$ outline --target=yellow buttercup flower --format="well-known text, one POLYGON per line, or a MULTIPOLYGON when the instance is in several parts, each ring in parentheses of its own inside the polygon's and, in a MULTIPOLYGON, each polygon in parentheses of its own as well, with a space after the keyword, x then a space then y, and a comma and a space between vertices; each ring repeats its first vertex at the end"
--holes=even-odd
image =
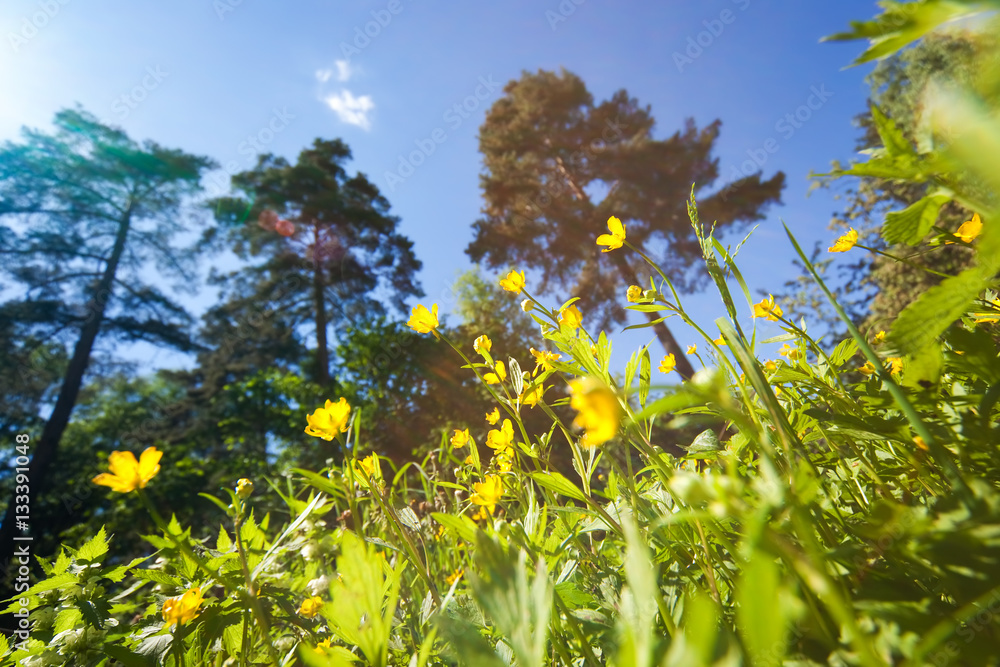
POLYGON ((247 499, 252 495, 254 488, 253 482, 246 478, 242 478, 238 480, 235 491, 237 496, 242 499, 247 499))
POLYGON ((874 339, 874 343, 878 344, 883 343, 886 337, 886 333, 884 330, 880 330, 875 334, 874 339))
POLYGON ((560 360, 561 355, 556 353, 545 351, 538 351, 533 348, 530 348, 530 352, 537 362, 532 374, 533 377, 541 371, 549 371, 554 369, 551 362, 560 360))
POLYGON ((486 421, 491 425, 495 425, 499 419, 500 415, 498 408, 494 408, 492 412, 486 414, 486 421))
POLYGON ((894 375, 900 373, 903 368, 903 359, 900 357, 889 357, 887 360, 890 366, 890 374, 894 375))
POLYGON ((498 472, 503 473, 509 473, 512 467, 512 459, 513 451, 511 448, 507 448, 504 452, 498 452, 493 458, 493 462, 495 465, 498 472))
MULTIPOLYGON (((981 314, 974 315, 974 320, 976 324, 987 323, 995 323, 1000 321, 1000 314, 981 313, 981 314)), ((1000 310, 1000 299, 993 299, 990 303, 995 309, 1000 310)))
POLYGON ((492 350, 492 342, 490 338, 484 334, 476 338, 473 345, 476 352, 484 356, 492 350))
POLYGON ((183 595, 166 599, 163 604, 162 613, 165 622, 168 627, 175 624, 188 622, 197 617, 200 607, 204 600, 201 588, 193 588, 186 591, 183 595))
POLYGON ((317 408, 312 415, 307 415, 308 424, 304 433, 330 441, 339 433, 346 432, 351 408, 345 398, 341 397, 336 404, 327 399, 323 408, 317 408))
POLYGON ((569 384, 571 395, 571 407, 579 412, 573 423, 577 428, 585 429, 585 433, 580 442, 581 446, 598 446, 613 438, 617 433, 622 414, 622 409, 615 394, 602 382, 593 378, 571 380, 569 384))
POLYGON ((663 373, 669 373, 673 371, 676 366, 676 361, 674 353, 670 353, 665 356, 661 362, 658 370, 663 373))
POLYGON ((628 287, 626 295, 628 301, 632 303, 638 303, 642 298, 643 289, 637 285, 633 285, 628 287))
POLYGON ((929 448, 923 438, 919 436, 915 436, 913 439, 914 444, 923 451, 929 451, 929 448))
POLYGON ((622 247, 626 237, 625 227, 619 218, 612 216, 606 221, 610 234, 601 234, 596 240, 596 244, 606 246, 602 252, 607 252, 622 247))
POLYGON ((314 596, 303 601, 298 611, 299 614, 307 618, 312 618, 316 616, 324 604, 321 598, 317 596, 314 596))
POLYGON ((451 445, 456 449, 466 446, 470 442, 471 438, 469 429, 461 430, 455 429, 454 434, 450 440, 451 445))
POLYGON ((470 498, 471 502, 484 508, 491 514, 494 512, 495 506, 502 496, 504 491, 500 477, 495 475, 486 475, 484 482, 473 484, 474 492, 470 498))
POLYGON ((846 252, 852 249, 856 245, 858 238, 858 232, 851 227, 849 231, 840 237, 835 241, 834 245, 828 248, 828 252, 846 252))
POLYGON ((487 384, 498 384, 507 379, 506 367, 501 361, 497 361, 495 365, 495 373, 489 373, 485 374, 484 379, 487 384))
POLYGON ((468 455, 464 461, 465 465, 472 465, 474 464, 474 460, 471 454, 469 456, 468 455))
POLYGON ((769 294, 769 298, 761 301, 753 306, 753 318, 763 317, 770 321, 777 321, 783 314, 781 307, 775 304, 774 296, 769 294))
POLYGON ((785 343, 779 351, 779 355, 787 357, 790 361, 794 361, 801 358, 802 354, 800 350, 785 343))
POLYGON ((720 346, 726 346, 727 344, 725 340, 721 334, 718 338, 713 341, 715 343, 720 346))
POLYGON ((326 655, 326 649, 332 648, 331 639, 325 639, 317 644, 313 649, 314 652, 322 655, 326 655))
POLYGON ((765 371, 772 372, 776 371, 778 367, 776 362, 772 360, 769 360, 764 363, 764 367, 765 371))
POLYGON ((429 333, 435 330, 439 326, 438 313, 438 305, 434 303, 430 312, 423 304, 418 304, 412 311, 411 317, 407 323, 409 327, 418 333, 429 333))
POLYGON ((539 385, 534 388, 529 390, 525 390, 521 397, 523 404, 530 407, 534 407, 541 399, 546 389, 543 385, 539 385))
MULTIPOLYGON (((963 222, 953 235, 965 243, 970 243, 979 236, 982 230, 983 226, 982 222, 978 213, 975 213, 971 220, 963 222)), ((946 244, 953 244, 953 241, 945 241, 946 244)))
POLYGON ((695 344, 687 347, 686 352, 687 355, 696 354, 697 352, 697 345, 695 344))
POLYGON ((456 570, 450 575, 446 577, 446 581, 449 586, 453 585, 463 574, 463 570, 460 569, 456 570))
POLYGON ((159 462, 163 454, 154 447, 147 447, 140 456, 138 462, 132 452, 125 452, 113 451, 109 457, 109 466, 111 473, 102 473, 93 478, 93 483, 110 487, 114 491, 124 493, 143 488, 160 470, 159 462))
POLYGON ((579 328, 582 322, 582 315, 578 308, 574 305, 572 305, 560 311, 559 324, 562 326, 567 326, 574 330, 579 328))
POLYGON ((505 418, 500 430, 495 429, 489 430, 486 443, 491 449, 500 449, 511 446, 513 442, 513 429, 511 421, 505 418))
POLYGON ((358 461, 363 476, 368 480, 377 479, 381 477, 381 470, 378 456, 376 454, 372 454, 358 461))
POLYGON ((521 292, 526 285, 524 271, 519 273, 515 271, 510 271, 506 276, 499 281, 499 285, 505 290, 517 294, 521 292))
POLYGON ((859 370, 862 374, 870 376, 876 372, 875 368, 870 361, 866 361, 865 364, 860 367, 859 370))

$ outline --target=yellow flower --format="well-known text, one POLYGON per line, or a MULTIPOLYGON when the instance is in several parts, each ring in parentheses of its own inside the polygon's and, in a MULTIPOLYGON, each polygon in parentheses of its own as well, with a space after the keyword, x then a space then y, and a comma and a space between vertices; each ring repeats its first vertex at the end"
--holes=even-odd
POLYGON ((900 373, 903 368, 903 359, 900 357, 889 357, 887 360, 890 366, 890 374, 894 375, 900 373))
POLYGON ((473 483, 474 493, 470 498, 471 502, 486 509, 492 514, 496 504, 500 499, 504 491, 500 477, 495 475, 486 475, 484 483, 473 483))
POLYGON ((429 333, 436 329, 439 325, 438 314, 438 305, 434 303, 430 312, 423 304, 418 304, 412 311, 411 317, 407 323, 409 327, 418 333, 429 333))
POLYGON ((524 271, 518 273, 515 271, 510 271, 506 276, 499 281, 499 285, 505 290, 516 294, 520 293, 526 284, 525 280, 524 271))
POLYGON ((715 343, 720 346, 726 346, 727 344, 722 335, 721 334, 718 338, 713 341, 715 343))
POLYGON ((511 421, 505 418, 500 430, 495 429, 489 430, 486 443, 491 449, 500 449, 511 446, 513 442, 513 429, 511 421))
POLYGON ((110 454, 109 459, 110 474, 102 473, 93 478, 93 483, 110 487, 114 491, 124 493, 143 488, 160 470, 159 461, 163 454, 154 447, 147 447, 140 456, 138 462, 132 452, 123 452, 115 451, 110 454))
POLYGON ((330 639, 325 639, 317 644, 313 650, 314 652, 322 655, 326 655, 326 649, 332 648, 331 641, 330 639))
POLYGON ((345 398, 341 397, 337 404, 327 399, 323 408, 319 408, 311 415, 307 415, 308 425, 304 433, 330 441, 339 433, 346 432, 351 408, 345 398))
POLYGON ((465 465, 472 465, 474 464, 474 460, 471 454, 469 456, 468 455, 464 461, 465 465))
POLYGON ((779 351, 779 355, 787 357, 790 361, 794 361, 798 359, 802 356, 801 351, 797 348, 789 346, 786 342, 779 351))
POLYGON ((697 352, 697 345, 695 344, 693 345, 689 345, 686 350, 686 354, 690 355, 698 353, 697 352))
POLYGON ((236 487, 236 493, 239 498, 246 499, 252 495, 254 488, 253 482, 246 478, 242 478, 238 480, 236 487))
MULTIPOLYGON (((976 324, 985 323, 995 323, 1000 321, 1000 315, 998 315, 987 313, 981 313, 974 316, 976 324)), ((1000 299, 994 299, 989 303, 998 309, 1000 309, 1000 299)))
POLYGON ((761 301, 753 306, 753 318, 763 317, 770 321, 777 321, 783 314, 781 307, 775 304, 773 295, 769 295, 769 298, 761 301))
POLYGON ((324 604, 321 598, 317 596, 314 596, 303 601, 298 611, 299 614, 307 618, 312 618, 316 616, 324 604))
POLYGON ((474 350, 485 357, 492 349, 492 342, 490 338, 484 334, 476 338, 474 342, 474 350))
POLYGON ((851 227, 849 231, 840 237, 835 241, 834 245, 828 248, 828 252, 846 252, 852 249, 858 241, 858 232, 851 227))
POLYGON ((546 389, 543 385, 539 385, 534 388, 526 391, 521 396, 523 404, 530 407, 534 407, 541 399, 546 389))
POLYGON ((919 436, 915 436, 913 439, 914 444, 916 444, 918 448, 924 451, 929 451, 929 448, 923 438, 919 436))
POLYGON ((765 371, 772 372, 776 371, 778 367, 776 362, 772 360, 765 361, 764 367, 765 371))
POLYGON ((628 301, 632 303, 637 303, 641 301, 643 292, 642 288, 636 285, 631 285, 633 286, 628 287, 626 295, 628 301))
POLYGON ((676 366, 676 361, 674 353, 670 353, 665 356, 661 362, 658 370, 663 373, 669 373, 673 371, 676 366))
POLYGON ((493 457, 493 461, 499 473, 506 473, 510 472, 512 466, 513 450, 509 447, 504 450, 498 451, 496 455, 493 457))
POLYGON ((553 369, 551 362, 560 360, 561 355, 556 353, 545 351, 538 351, 533 348, 530 348, 530 352, 536 361, 536 366, 532 374, 533 377, 541 371, 549 371, 553 369))
POLYGON ((608 229, 611 234, 601 234, 596 240, 597 245, 608 246, 601 252, 607 252, 622 247, 626 237, 626 233, 625 228, 621 220, 612 215, 607 222, 608 229))
POLYGON ((507 374, 505 366, 501 361, 497 361, 495 365, 495 373, 489 373, 485 374, 484 378, 487 384, 498 384, 505 380, 506 380, 507 374))
MULTIPOLYGON (((963 222, 955 233, 954 236, 966 243, 971 243, 974 239, 978 237, 982 230, 983 225, 978 212, 970 220, 963 222)), ((946 241, 945 244, 953 244, 953 241, 946 241)))
POLYGON ((534 308, 534 303, 529 299, 524 299, 521 303, 521 307, 522 311, 527 312, 531 312, 534 308))
POLYGON ((500 416, 498 408, 494 408, 492 412, 486 414, 486 421, 491 425, 495 425, 499 419, 500 416))
POLYGON ((859 370, 862 374, 870 376, 874 374, 876 370, 874 366, 872 365, 870 361, 866 361, 865 364, 860 367, 859 370))
POLYGON ((455 429, 454 434, 450 440, 451 445, 456 449, 466 446, 471 440, 469 429, 462 430, 455 429))
POLYGON ((585 429, 585 433, 580 442, 582 446, 598 446, 613 438, 617 432, 622 414, 621 407, 615 394, 603 383, 593 378, 570 380, 569 385, 571 393, 571 407, 579 412, 573 423, 575 427, 585 429))
POLYGON ((168 627, 175 624, 188 622, 197 617, 200 607, 203 602, 203 596, 200 588, 193 588, 186 591, 183 595, 166 599, 163 604, 162 613, 165 622, 168 627))
POLYGON ((379 459, 376 454, 372 454, 358 462, 362 472, 366 479, 370 480, 374 478, 379 478, 381 474, 379 459))
POLYGON ((574 305, 572 305, 560 311, 559 324, 562 326, 567 326, 574 330, 580 327, 582 320, 582 315, 578 308, 574 305))
POLYGON ((456 570, 450 575, 446 577, 446 581, 449 586, 453 585, 463 574, 463 570, 460 569, 456 570))
POLYGON ((883 343, 886 337, 886 333, 884 330, 880 330, 875 334, 874 339, 874 343, 878 344, 883 343))
POLYGON ((591 344, 590 349, 592 355, 596 357, 598 356, 598 346, 595 344, 591 344))
POLYGON ((774 393, 776 397, 780 395, 782 390, 780 386, 776 385, 774 386, 773 387, 773 393, 774 393))

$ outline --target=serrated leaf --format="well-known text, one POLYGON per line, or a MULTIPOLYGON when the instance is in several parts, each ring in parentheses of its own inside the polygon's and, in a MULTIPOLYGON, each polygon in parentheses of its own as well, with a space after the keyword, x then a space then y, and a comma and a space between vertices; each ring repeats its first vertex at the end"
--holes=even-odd
POLYGON ((980 268, 972 268, 952 277, 929 289, 904 309, 896 319, 888 336, 888 344, 904 356, 917 356, 947 330, 949 326, 970 309, 979 293, 987 286, 989 279, 984 278, 980 268))
POLYGON ((75 607, 60 610, 57 615, 53 624, 53 634, 58 634, 74 628, 79 624, 83 617, 81 610, 75 607))
POLYGON ((217 540, 216 549, 221 552, 228 552, 233 545, 233 541, 229 536, 224 526, 220 526, 220 531, 217 540))
POLYGON ((78 579, 76 575, 68 572, 51 577, 37 583, 26 591, 20 594, 22 597, 26 597, 77 583, 78 579))
POLYGON ((840 342, 829 356, 831 363, 837 367, 841 366, 858 352, 858 344, 852 339, 848 338, 840 342))
POLYGON ((901 211, 891 212, 887 214, 881 233, 884 240, 889 244, 905 243, 912 246, 919 244, 930 230, 936 221, 941 207, 951 199, 948 195, 936 194, 924 197, 901 211))
POLYGON ((144 569, 140 569, 133 572, 133 576, 139 579, 150 581, 155 583, 168 585, 180 588, 184 583, 178 578, 168 574, 160 570, 144 569))
POLYGON ((108 551, 108 543, 103 525, 98 533, 82 547, 76 552, 75 557, 78 560, 84 560, 90 562, 97 560, 108 551))
POLYGON ((914 149, 902 131, 891 118, 885 115, 877 105, 871 104, 871 110, 872 120, 887 153, 892 156, 901 155, 915 155, 914 149))

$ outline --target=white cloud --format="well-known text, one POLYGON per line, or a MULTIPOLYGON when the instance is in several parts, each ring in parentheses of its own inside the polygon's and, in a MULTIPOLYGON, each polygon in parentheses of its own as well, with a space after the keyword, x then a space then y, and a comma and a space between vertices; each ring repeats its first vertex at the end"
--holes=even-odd
POLYGON ((337 115, 340 120, 348 124, 358 126, 365 130, 369 130, 371 125, 368 115, 375 107, 374 103, 371 97, 367 95, 356 97, 348 90, 342 90, 341 92, 327 96, 324 101, 337 115))
POLYGON ((349 60, 337 60, 335 63, 337 70, 337 81, 344 82, 348 81, 355 71, 350 65, 349 60))
POLYGON ((315 75, 317 80, 322 83, 328 81, 333 74, 332 70, 328 69, 322 69, 316 71, 315 75))

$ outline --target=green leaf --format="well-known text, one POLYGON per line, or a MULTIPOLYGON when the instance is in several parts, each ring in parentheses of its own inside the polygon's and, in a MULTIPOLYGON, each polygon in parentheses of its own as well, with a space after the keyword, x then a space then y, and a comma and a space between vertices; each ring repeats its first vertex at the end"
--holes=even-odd
POLYGON ((711 429, 706 429, 697 435, 691 444, 686 449, 689 453, 696 454, 694 453, 715 452, 722 451, 723 449, 715 432, 711 429))
POLYGON ((948 195, 940 194, 926 196, 902 210, 888 213, 882 229, 882 237, 889 244, 905 243, 912 246, 919 244, 936 222, 940 208, 951 199, 948 195))
POLYGON ((102 649, 106 654, 126 667, 152 667, 156 664, 151 657, 142 655, 134 652, 122 646, 105 642, 102 649))
POLYGON ((224 526, 220 525, 220 531, 217 540, 216 549, 221 552, 227 552, 233 547, 233 541, 229 536, 224 526))
POLYGON ((886 116, 877 105, 871 104, 872 119, 887 154, 892 156, 903 155, 916 155, 914 149, 902 131, 893 120, 886 116))
POLYGON ((76 560, 84 560, 89 562, 93 562, 108 552, 108 544, 103 525, 98 533, 75 553, 76 560))
POLYGON ((943 365, 943 356, 941 346, 933 345, 926 348, 914 357, 908 358, 904 367, 902 382, 904 386, 915 388, 920 387, 926 387, 938 383, 943 365))
POLYGON ((434 512, 430 516, 440 524, 455 531, 462 539, 468 543, 474 543, 477 529, 475 523, 471 521, 468 517, 434 512))
POLYGON ((586 502, 586 497, 568 478, 557 472, 536 471, 529 473, 529 476, 536 481, 539 485, 568 497, 582 502, 586 502))
POLYGON ((789 611, 776 604, 781 600, 780 575, 777 564, 766 553, 756 552, 744 568, 735 591, 736 601, 737 626, 750 654, 749 664, 767 667, 781 665, 787 648, 788 620, 789 611))
POLYGON ((943 281, 925 292, 902 311, 894 323, 888 337, 888 343, 902 355, 914 357, 918 356, 942 334, 947 330, 949 326, 970 309, 979 293, 988 285, 989 281, 979 268, 972 268, 943 281))
POLYGON ((859 349, 857 343, 852 339, 848 338, 840 342, 829 356, 831 362, 834 366, 839 367, 854 356, 859 349))
POLYGON ((642 353, 639 372, 639 399, 640 405, 645 405, 650 390, 651 376, 651 361, 648 347, 645 347, 642 353))
POLYGON ((26 591, 20 595, 26 597, 49 591, 58 589, 62 587, 78 583, 77 575, 67 572, 62 574, 51 577, 37 583, 26 591))

